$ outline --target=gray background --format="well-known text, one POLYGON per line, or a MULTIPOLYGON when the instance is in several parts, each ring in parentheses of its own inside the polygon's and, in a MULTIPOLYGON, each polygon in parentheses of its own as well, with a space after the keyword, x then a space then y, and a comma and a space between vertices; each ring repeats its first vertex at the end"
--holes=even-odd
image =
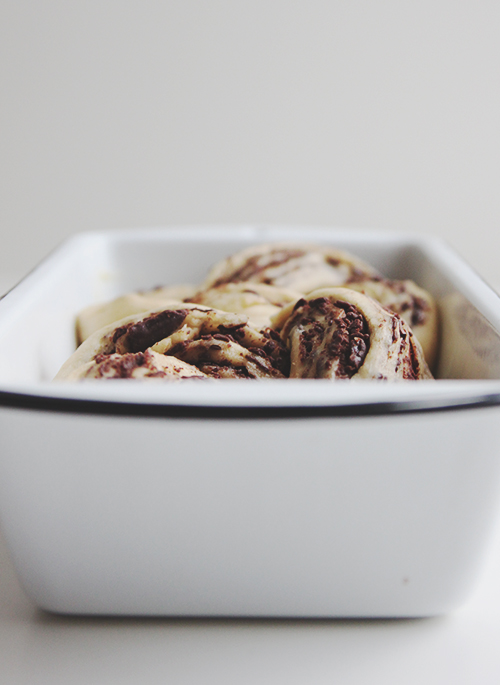
POLYGON ((1 230, 0 285, 11 285, 65 237, 79 231, 123 227, 201 223, 264 222, 368 227, 436 234, 450 241, 492 284, 497 284, 500 212, 500 4, 490 1, 421 0, 417 2, 332 0, 172 1, 89 0, 84 2, 0 0, 0 224, 1 230))

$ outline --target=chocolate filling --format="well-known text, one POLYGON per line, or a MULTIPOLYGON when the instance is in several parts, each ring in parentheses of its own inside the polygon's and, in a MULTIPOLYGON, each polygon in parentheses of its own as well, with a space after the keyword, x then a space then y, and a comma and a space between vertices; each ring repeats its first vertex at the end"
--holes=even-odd
POLYGON ((196 340, 183 341, 170 349, 168 354, 174 356, 195 366, 205 373, 217 378, 224 377, 252 378, 261 377, 285 377, 289 371, 289 354, 280 339, 276 340, 269 334, 264 333, 265 339, 263 347, 251 346, 246 346, 236 341, 230 336, 219 334, 202 336, 196 340))
POLYGON ((368 324, 365 318, 352 304, 339 300, 333 303, 329 298, 323 297, 306 302, 299 307, 293 317, 292 327, 298 332, 298 355, 300 363, 305 368, 302 377, 317 378, 328 377, 333 375, 337 378, 351 378, 359 369, 363 363, 370 345, 368 324))
POLYGON ((220 324, 217 328, 221 336, 226 336, 232 340, 238 341, 238 342, 244 339, 246 334, 246 326, 245 322, 237 324, 227 326, 220 324))
POLYGON ((428 303, 424 299, 419 297, 413 296, 412 301, 413 306, 412 308, 411 325, 414 326, 419 325, 423 325, 426 321, 430 307, 428 303))
POLYGON ((339 362, 336 373, 337 378, 350 378, 358 371, 364 360, 369 349, 370 339, 368 324, 362 314, 352 305, 342 301, 336 301, 335 306, 339 309, 344 311, 345 316, 336 319, 337 328, 334 332, 329 346, 329 350, 333 357, 338 358, 339 362))
POLYGON ((234 366, 228 363, 221 363, 217 364, 211 363, 204 363, 199 366, 200 370, 208 376, 218 379, 226 378, 250 379, 255 378, 249 372, 247 368, 243 366, 234 366))
POLYGON ((163 311, 152 315, 139 322, 126 325, 117 329, 112 337, 118 352, 140 352, 145 350, 161 340, 173 334, 182 324, 188 313, 189 312, 185 309, 163 311))
POLYGON ((273 367, 288 378, 290 371, 290 355, 288 350, 282 341, 278 333, 268 327, 260 332, 268 339, 262 348, 248 348, 255 353, 269 360, 273 367))
POLYGON ((114 357, 111 358, 107 355, 101 354, 96 356, 94 361, 99 365, 98 374, 100 377, 109 376, 113 371, 113 378, 132 378, 133 371, 137 368, 143 366, 147 363, 146 356, 143 352, 135 354, 124 354, 118 358, 114 357))
MULTIPOLYGON (((397 361, 395 367, 396 373, 402 365, 402 377, 406 380, 419 380, 421 370, 418 355, 413 337, 408 330, 403 320, 396 314, 393 320, 393 331, 396 324, 397 335, 396 339, 399 338, 399 344, 397 361)), ((396 341, 393 334, 393 342, 396 341)))
MULTIPOLYGON (((216 287, 229 282, 238 282, 247 281, 253 279, 264 272, 268 269, 280 266, 293 259, 299 258, 307 254, 301 250, 277 250, 272 252, 261 255, 256 255, 247 259, 243 265, 227 276, 219 278, 212 287, 216 287)), ((268 284, 272 284, 272 279, 264 277, 258 280, 268 284)))
POLYGON ((405 282, 401 281, 386 279, 371 279, 381 281, 396 294, 403 294, 407 296, 408 300, 401 302, 396 302, 388 305, 389 310, 400 315, 404 312, 411 311, 411 326, 423 325, 426 321, 430 310, 430 304, 423 298, 412 294, 408 290, 405 282))
POLYGON ((403 374, 403 378, 410 380, 418 380, 420 376, 420 365, 417 352, 415 348, 414 342, 410 337, 409 343, 408 358, 408 362, 405 366, 403 374))
MULTIPOLYGON (((359 282, 366 280, 367 277, 370 278, 372 277, 365 271, 358 267, 352 266, 350 274, 345 284, 359 282)), ((373 280, 377 280, 375 277, 373 280)))
MULTIPOLYGON (((95 361, 98 366, 96 373, 98 378, 117 379, 128 379, 133 378, 133 374, 136 369, 143 367, 146 371, 145 376, 150 378, 157 377, 165 378, 169 375, 164 370, 156 368, 150 357, 150 353, 146 351, 147 352, 127 353, 119 356, 102 354, 96 356, 95 361)), ((184 378, 181 373, 178 378, 184 378)))

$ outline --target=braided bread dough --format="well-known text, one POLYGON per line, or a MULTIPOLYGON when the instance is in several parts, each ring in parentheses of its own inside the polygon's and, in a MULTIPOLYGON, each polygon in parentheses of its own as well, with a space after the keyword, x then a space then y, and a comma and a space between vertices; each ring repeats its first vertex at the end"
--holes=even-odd
POLYGON ((201 291, 190 298, 190 302, 198 303, 225 311, 246 315, 255 326, 260 329, 270 325, 271 318, 280 311, 282 307, 298 300, 302 293, 261 283, 245 282, 237 283, 226 283, 201 291))
POLYGON ((90 336, 67 361, 56 376, 55 380, 71 380, 94 377, 103 378, 184 378, 190 376, 220 378, 284 378, 288 373, 288 354, 278 335, 270 330, 260 331, 248 322, 247 317, 217 310, 200 305, 185 303, 154 312, 148 312, 131 316, 107 326, 90 336), (146 355, 145 360, 140 355, 146 355))
POLYGON ((354 281, 367 279, 380 276, 378 271, 362 260, 346 252, 332 248, 310 245, 287 243, 278 243, 250 247, 216 264, 210 271, 204 283, 205 289, 224 284, 241 282, 262 283, 282 288, 288 288, 305 293, 321 287, 342 285, 354 281))
POLYGON ((296 303, 285 308, 276 316, 273 322, 290 351, 291 365, 290 378, 328 378, 332 380, 341 379, 415 380, 432 378, 419 343, 406 323, 396 314, 389 311, 367 296, 350 289, 338 287, 316 290, 296 303))

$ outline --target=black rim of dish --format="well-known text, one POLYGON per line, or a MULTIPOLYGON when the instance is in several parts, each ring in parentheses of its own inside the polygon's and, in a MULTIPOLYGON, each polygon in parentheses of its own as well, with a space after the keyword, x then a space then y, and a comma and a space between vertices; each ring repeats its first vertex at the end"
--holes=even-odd
POLYGON ((500 406, 500 393, 485 394, 474 397, 440 400, 377 402, 372 403, 320 406, 215 406, 117 402, 105 400, 93 400, 70 398, 61 398, 4 391, 0 391, 0 407, 49 412, 88 415, 200 419, 273 419, 347 417, 374 416, 429 412, 456 411, 500 406))

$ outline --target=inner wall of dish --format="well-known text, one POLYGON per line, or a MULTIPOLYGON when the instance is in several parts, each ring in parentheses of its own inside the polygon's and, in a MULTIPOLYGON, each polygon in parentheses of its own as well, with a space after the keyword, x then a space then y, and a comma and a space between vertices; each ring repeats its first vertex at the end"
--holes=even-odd
MULTIPOLYGON (((53 263, 52 268, 41 276, 34 274, 24 284, 24 292, 18 292, 16 307, 7 314, 8 324, 0 332, 0 380, 4 382, 50 381, 75 348, 74 322, 76 313, 87 305, 108 300, 130 291, 177 283, 200 283, 213 263, 251 244, 256 240, 175 240, 151 237, 147 240, 129 237, 80 246, 53 263)), ((391 278, 410 278, 433 293, 437 300, 441 316, 441 342, 437 378, 500 379, 500 337, 479 311, 460 291, 460 284, 443 274, 430 255, 426 254, 417 246, 389 240, 362 241, 341 239, 335 241, 335 246, 360 256, 391 278)))

